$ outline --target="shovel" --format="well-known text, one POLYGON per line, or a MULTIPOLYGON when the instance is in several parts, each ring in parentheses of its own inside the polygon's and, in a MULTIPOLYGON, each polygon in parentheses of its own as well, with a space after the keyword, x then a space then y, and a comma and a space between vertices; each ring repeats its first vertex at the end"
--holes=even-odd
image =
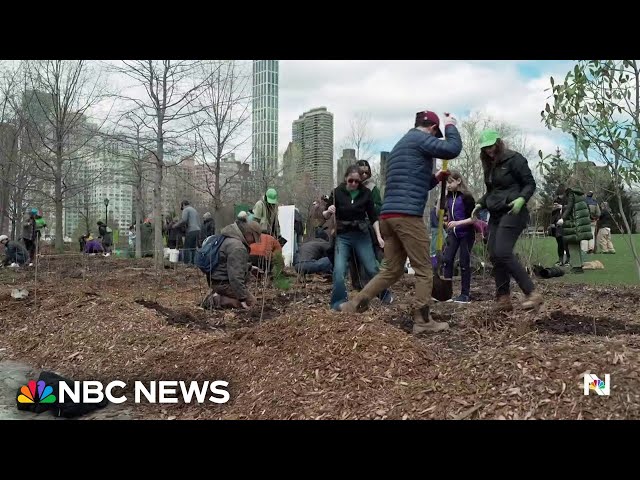
MULTIPOLYGON (((446 207, 446 179, 443 179, 441 183, 440 202, 438 216, 438 233, 436 243, 436 251, 437 265, 434 271, 433 276, 432 297, 438 301, 443 302, 451 299, 453 291, 452 286, 452 281, 441 278, 439 272, 443 262, 443 233, 444 211, 446 207)), ((448 165, 448 161, 444 159, 442 169, 446 172, 448 165)))

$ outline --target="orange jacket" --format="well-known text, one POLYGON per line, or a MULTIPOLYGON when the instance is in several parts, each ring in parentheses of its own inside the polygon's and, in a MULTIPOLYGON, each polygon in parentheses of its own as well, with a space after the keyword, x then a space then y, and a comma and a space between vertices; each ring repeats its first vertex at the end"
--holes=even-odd
POLYGON ((262 233, 260 238, 261 239, 259 243, 254 243, 250 245, 250 255, 258 256, 267 257, 278 251, 282 251, 282 248, 278 241, 272 236, 262 233))

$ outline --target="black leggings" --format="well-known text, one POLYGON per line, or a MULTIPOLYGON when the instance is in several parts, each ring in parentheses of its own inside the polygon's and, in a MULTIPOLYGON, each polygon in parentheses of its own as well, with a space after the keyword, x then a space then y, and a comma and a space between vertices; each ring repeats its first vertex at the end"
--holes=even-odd
POLYGON ((565 243, 562 236, 556 237, 557 247, 558 258, 561 263, 569 262, 570 258, 570 255, 568 247, 565 243))
POLYGON ((524 268, 513 253, 518 238, 528 223, 529 215, 527 209, 523 208, 518 215, 505 214, 497 218, 495 214, 491 212, 489 227, 489 234, 488 247, 490 258, 494 268, 497 296, 510 295, 510 281, 512 277, 526 295, 534 291, 534 284, 524 268))

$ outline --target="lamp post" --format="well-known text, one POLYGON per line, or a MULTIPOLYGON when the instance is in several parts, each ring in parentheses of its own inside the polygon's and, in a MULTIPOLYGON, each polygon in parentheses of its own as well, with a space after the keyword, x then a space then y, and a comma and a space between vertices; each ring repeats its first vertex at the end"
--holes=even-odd
POLYGON ((109 199, 107 198, 104 199, 105 211, 105 225, 108 224, 108 211, 109 199))

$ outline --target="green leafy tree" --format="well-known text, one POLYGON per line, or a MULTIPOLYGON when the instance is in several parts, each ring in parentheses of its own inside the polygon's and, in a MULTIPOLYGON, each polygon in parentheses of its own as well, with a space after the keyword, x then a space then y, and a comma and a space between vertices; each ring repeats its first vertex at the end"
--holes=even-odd
POLYGON ((542 200, 540 209, 538 213, 542 220, 544 226, 549 224, 552 208, 559 187, 566 184, 572 174, 574 162, 562 156, 559 147, 549 161, 540 163, 543 179, 540 195, 542 200))
POLYGON ((617 204, 625 231, 625 239, 628 243, 633 255, 640 281, 640 258, 631 234, 630 220, 625 213, 623 203, 623 186, 630 187, 640 180, 640 158, 637 153, 640 148, 640 64, 635 60, 580 60, 566 76, 562 83, 556 83, 552 76, 550 80, 552 96, 541 113, 542 119, 549 129, 558 128, 572 135, 585 155, 591 152, 596 154, 608 168, 612 178, 614 204, 617 204))

